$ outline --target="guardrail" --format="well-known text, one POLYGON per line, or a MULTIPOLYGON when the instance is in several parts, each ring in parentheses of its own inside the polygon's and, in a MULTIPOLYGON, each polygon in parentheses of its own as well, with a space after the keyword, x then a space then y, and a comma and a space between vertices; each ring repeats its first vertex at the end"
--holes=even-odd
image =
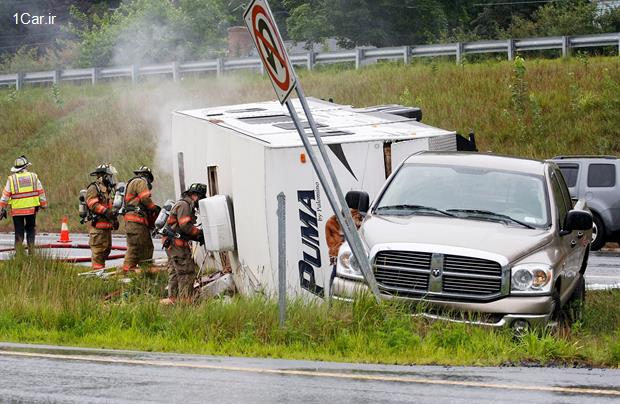
MULTIPOLYGON (((304 66, 311 71, 316 64, 347 62, 354 62, 356 69, 368 64, 375 63, 380 60, 403 60, 405 64, 410 62, 412 58, 419 57, 453 56, 459 64, 467 54, 492 53, 504 53, 510 61, 518 53, 542 50, 560 50, 562 57, 569 57, 572 49, 611 46, 617 47, 620 55, 620 32, 606 34, 499 40, 455 43, 378 48, 369 48, 359 47, 351 50, 320 53, 312 52, 290 55, 292 64, 304 66)), ((264 72, 259 57, 246 57, 244 58, 221 58, 197 62, 170 63, 145 66, 134 65, 119 67, 68 69, 38 72, 23 72, 0 75, 0 85, 15 86, 18 91, 27 83, 52 83, 57 84, 63 81, 90 81, 93 85, 102 80, 125 78, 135 82, 141 77, 156 75, 170 75, 174 81, 178 80, 184 75, 190 73, 212 72, 219 76, 229 71, 248 69, 264 72)))

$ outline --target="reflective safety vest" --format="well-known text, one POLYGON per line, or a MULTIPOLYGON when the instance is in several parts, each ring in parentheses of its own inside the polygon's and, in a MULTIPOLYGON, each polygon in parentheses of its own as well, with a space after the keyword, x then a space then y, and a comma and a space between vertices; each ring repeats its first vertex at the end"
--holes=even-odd
POLYGON ((9 203, 13 212, 25 209, 41 206, 40 198, 41 190, 36 189, 37 185, 38 179, 35 173, 28 172, 14 173, 9 177, 11 194, 9 203))

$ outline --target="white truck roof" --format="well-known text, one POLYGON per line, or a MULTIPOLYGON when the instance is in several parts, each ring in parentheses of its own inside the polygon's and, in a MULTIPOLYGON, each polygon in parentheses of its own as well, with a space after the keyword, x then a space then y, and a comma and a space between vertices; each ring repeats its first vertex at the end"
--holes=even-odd
MULTIPOLYGON (((377 140, 408 140, 427 137, 441 136, 456 133, 417 122, 417 120, 393 114, 381 112, 381 107, 360 108, 328 102, 309 97, 307 100, 325 144, 361 142, 377 140)), ((267 147, 280 148, 302 146, 301 141, 286 107, 275 101, 262 102, 180 111, 174 113, 201 119, 234 131, 241 135, 262 143, 267 147)), ((298 99, 294 99, 293 103, 300 118, 305 122, 305 117, 298 99)), ((307 132, 311 132, 306 122, 307 132)))

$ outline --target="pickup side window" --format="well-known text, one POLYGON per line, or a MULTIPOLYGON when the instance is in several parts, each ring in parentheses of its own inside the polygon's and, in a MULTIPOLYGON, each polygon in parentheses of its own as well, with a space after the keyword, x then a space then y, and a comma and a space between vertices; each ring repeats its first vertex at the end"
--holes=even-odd
POLYGON ((576 186, 579 170, 579 164, 560 164, 559 167, 562 173, 568 187, 571 188, 576 186))
POLYGON ((616 182, 615 165, 611 164, 589 164, 587 183, 588 187, 614 187, 616 182))
POLYGON ((570 198, 567 201, 563 191, 562 192, 563 181, 562 177, 559 176, 557 172, 553 171, 551 177, 551 181, 553 197, 556 205, 556 209, 558 220, 559 225, 559 229, 563 229, 565 221, 566 216, 569 209, 568 206, 572 205, 570 198))

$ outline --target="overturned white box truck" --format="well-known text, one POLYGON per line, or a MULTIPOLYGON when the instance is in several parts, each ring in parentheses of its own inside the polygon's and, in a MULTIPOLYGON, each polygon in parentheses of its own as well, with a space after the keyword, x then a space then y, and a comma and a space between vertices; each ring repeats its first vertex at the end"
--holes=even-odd
MULTIPOLYGON (((291 297, 328 297, 332 272, 325 237, 325 223, 333 213, 292 121, 285 107, 274 101, 173 112, 172 120, 172 151, 174 155, 174 182, 177 195, 193 182, 207 183, 209 196, 219 196, 201 201, 201 212, 206 238, 206 255, 197 247, 195 260, 197 264, 231 269, 237 290, 244 295, 260 292, 275 296, 278 289, 278 236, 277 195, 282 191, 286 198, 286 228, 287 294, 291 297)), ((360 108, 309 98, 309 103, 343 192, 359 190, 375 195, 393 170, 408 156, 422 150, 449 151, 476 149, 472 136, 468 140, 453 132, 420 123, 421 113, 419 109, 394 105, 360 108)), ((296 110, 301 111, 299 103, 295 99, 296 110)))

